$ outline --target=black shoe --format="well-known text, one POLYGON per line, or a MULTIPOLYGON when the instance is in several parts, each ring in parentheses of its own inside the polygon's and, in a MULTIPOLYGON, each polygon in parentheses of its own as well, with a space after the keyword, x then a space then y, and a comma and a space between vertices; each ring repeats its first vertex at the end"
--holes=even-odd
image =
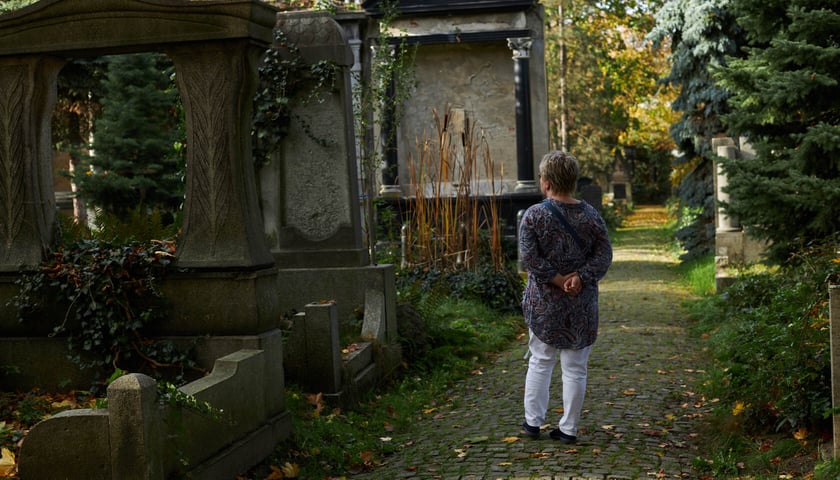
POLYGON ((520 434, 522 434, 534 439, 539 438, 540 432, 540 428, 528 425, 527 422, 523 422, 521 426, 520 434))
POLYGON ((566 444, 572 444, 576 442, 577 438, 574 436, 566 434, 558 429, 554 429, 549 433, 550 438, 554 439, 566 444))

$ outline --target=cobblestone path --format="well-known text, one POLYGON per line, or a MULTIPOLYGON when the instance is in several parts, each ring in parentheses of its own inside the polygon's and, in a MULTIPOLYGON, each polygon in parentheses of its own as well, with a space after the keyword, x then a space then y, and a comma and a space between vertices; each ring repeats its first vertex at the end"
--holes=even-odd
MULTIPOLYGON (((599 337, 591 356, 589 380, 578 443, 571 446, 550 440, 546 433, 556 425, 544 425, 542 437, 534 441, 518 433, 523 417, 522 399, 526 366, 526 337, 521 338, 481 371, 452 387, 436 408, 420 412, 413 432, 393 437, 392 441, 404 446, 381 466, 353 479, 442 479, 465 480, 490 479, 593 480, 692 478, 691 462, 698 454, 695 431, 705 410, 693 391, 698 378, 696 360, 700 348, 689 336, 680 303, 690 295, 677 282, 672 268, 676 260, 664 251, 649 227, 664 217, 661 209, 640 207, 627 223, 627 240, 615 246, 613 266, 601 284, 601 323, 599 337)), ((548 421, 555 424, 562 414, 560 367, 555 370, 548 421)))

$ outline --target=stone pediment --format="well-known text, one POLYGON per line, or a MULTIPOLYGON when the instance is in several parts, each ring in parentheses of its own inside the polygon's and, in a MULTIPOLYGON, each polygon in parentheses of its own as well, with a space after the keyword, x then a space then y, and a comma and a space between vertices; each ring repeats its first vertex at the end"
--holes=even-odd
POLYGON ((272 32, 276 19, 276 9, 266 4, 242 0, 43 0, 25 8, 0 16, 0 56, 50 52, 54 54, 84 55, 156 50, 159 45, 227 39, 249 39, 265 46, 272 42, 272 32))

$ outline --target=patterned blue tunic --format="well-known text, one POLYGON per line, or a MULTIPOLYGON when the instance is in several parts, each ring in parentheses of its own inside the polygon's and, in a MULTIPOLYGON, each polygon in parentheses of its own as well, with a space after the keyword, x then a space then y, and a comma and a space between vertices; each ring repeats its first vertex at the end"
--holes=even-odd
POLYGON ((529 273, 523 297, 522 306, 525 319, 531 330, 542 342, 560 349, 580 349, 592 345, 596 339, 598 327, 598 283, 605 275, 612 261, 612 248, 605 223, 595 208, 587 203, 568 204, 552 199, 548 199, 561 212, 585 245, 583 251, 547 206, 542 204, 533 205, 524 213, 519 230, 519 249, 521 265, 529 273), (578 271, 583 287, 578 296, 572 296, 549 282, 557 273, 566 274, 578 271))

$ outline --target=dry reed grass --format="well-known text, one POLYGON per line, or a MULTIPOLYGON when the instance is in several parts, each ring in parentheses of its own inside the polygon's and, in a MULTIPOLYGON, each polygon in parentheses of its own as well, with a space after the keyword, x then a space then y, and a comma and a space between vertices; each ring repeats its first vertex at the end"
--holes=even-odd
POLYGON ((433 110, 437 138, 431 139, 425 134, 422 142, 418 142, 416 156, 409 157, 409 172, 412 195, 409 202, 410 214, 410 226, 406 240, 409 264, 439 271, 450 271, 476 268, 482 261, 484 253, 495 271, 504 268, 504 261, 498 203, 495 197, 496 187, 495 171, 488 144, 482 132, 467 115, 455 117, 448 107, 442 117, 433 110), (489 184, 489 193, 482 202, 480 187, 481 180, 489 184), (480 234, 486 228, 487 235, 480 234))

